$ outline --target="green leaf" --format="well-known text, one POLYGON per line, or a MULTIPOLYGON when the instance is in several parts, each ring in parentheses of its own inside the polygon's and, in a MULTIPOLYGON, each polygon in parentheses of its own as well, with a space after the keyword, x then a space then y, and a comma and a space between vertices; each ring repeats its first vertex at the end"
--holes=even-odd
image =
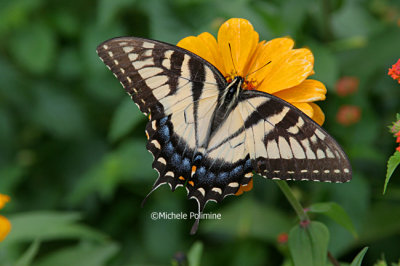
POLYGON ((265 240, 271 243, 275 244, 277 235, 282 232, 288 232, 291 227, 290 218, 283 212, 277 209, 261 204, 250 198, 243 198, 218 212, 221 214, 221 219, 209 220, 200 227, 201 231, 211 232, 214 234, 222 234, 230 236, 252 237, 265 240))
POLYGON ((315 60, 314 67, 315 73, 311 78, 322 81, 326 85, 328 90, 333 90, 335 84, 339 77, 339 65, 336 56, 332 52, 332 51, 324 46, 313 41, 311 41, 306 43, 310 48, 314 55, 315 60))
POLYGON ((191 266, 200 266, 201 258, 203 250, 203 246, 202 242, 198 241, 196 241, 191 247, 187 255, 188 259, 188 264, 191 266))
POLYGON ((40 246, 40 242, 39 240, 35 240, 30 246, 27 251, 23 254, 15 264, 14 266, 27 266, 31 265, 32 262, 38 251, 40 246))
POLYGON ((10 31, 15 30, 16 27, 20 27, 29 21, 31 23, 30 17, 31 18, 30 14, 35 13, 42 6, 45 1, 41 0, 15 0, 11 1, 0 1, 0 36, 10 31))
POLYGON ((388 184, 393 173, 397 167, 400 163, 400 152, 396 151, 389 159, 387 163, 387 172, 384 186, 383 193, 384 194, 385 194, 387 187, 388 184))
POLYGON ((4 243, 8 243, 22 241, 31 241, 37 239, 45 240, 62 239, 88 239, 102 241, 107 237, 103 234, 76 222, 80 219, 79 213, 65 212, 65 213, 46 211, 36 211, 32 212, 20 213, 14 216, 10 215, 9 219, 13 227, 9 235, 5 240, 4 243))
POLYGON ((365 254, 366 254, 366 253, 368 249, 368 247, 364 247, 357 255, 353 260, 351 264, 349 265, 352 266, 360 266, 363 264, 361 264, 365 254))
POLYGON ((314 204, 309 207, 310 212, 323 214, 329 217, 337 223, 345 228, 350 232, 352 233, 354 237, 357 237, 357 233, 352 222, 350 218, 344 209, 338 204, 334 202, 326 202, 324 203, 318 203, 314 204))
POLYGON ((380 28, 380 24, 375 20, 363 5, 356 3, 356 1, 346 1, 342 8, 337 12, 334 13, 332 17, 332 25, 336 36, 342 38, 357 36, 362 35, 366 36, 369 35, 380 28))
POLYGON ((77 205, 83 201, 89 194, 96 192, 100 193, 101 197, 105 199, 110 198, 113 194, 118 185, 124 182, 132 182, 132 180, 150 180, 154 177, 155 173, 152 169, 151 165, 152 161, 150 153, 146 150, 145 143, 142 141, 134 140, 136 141, 129 140, 121 143, 117 149, 104 155, 102 159, 91 168, 86 171, 82 176, 68 196, 68 202, 72 205, 77 205))
POLYGON ((291 255, 295 266, 318 266, 325 265, 327 256, 327 252, 329 239, 329 232, 326 226, 319 222, 311 221, 307 227, 303 227, 299 225, 297 225, 290 230, 288 243, 291 255))
POLYGON ((44 257, 44 258, 34 265, 36 266, 51 266, 55 265, 60 266, 68 266, 72 265, 79 266, 101 266, 105 265, 108 260, 118 252, 119 248, 118 244, 112 243, 101 244, 103 245, 96 245, 85 243, 75 246, 62 249, 44 257))
POLYGON ((61 88, 56 89, 55 85, 44 83, 40 83, 34 87, 33 91, 36 105, 32 109, 32 115, 35 123, 55 136, 61 138, 82 138, 88 131, 88 124, 86 120, 86 114, 76 98, 61 88))
POLYGON ((143 121, 144 117, 142 113, 138 109, 129 97, 124 97, 124 99, 115 112, 112 119, 109 133, 109 137, 111 141, 115 141, 122 137, 128 133, 139 123, 143 121))
POLYGON ((50 70, 53 63, 53 60, 56 54, 56 39, 53 31, 44 23, 32 23, 16 32, 15 35, 10 38, 10 51, 19 64, 34 74, 42 74, 50 70))

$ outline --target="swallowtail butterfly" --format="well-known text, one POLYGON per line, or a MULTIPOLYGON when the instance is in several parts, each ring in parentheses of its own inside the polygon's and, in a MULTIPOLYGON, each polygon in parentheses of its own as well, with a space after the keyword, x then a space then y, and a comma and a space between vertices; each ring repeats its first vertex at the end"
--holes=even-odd
MULTIPOLYGON (((255 173, 269 179, 288 180, 308 180, 330 182, 346 182, 351 179, 352 173, 349 161, 343 150, 331 136, 310 118, 295 107, 279 98, 260 91, 242 89, 243 77, 238 76, 228 83, 222 74, 210 63, 198 56, 182 48, 162 42, 147 39, 131 37, 122 37, 109 40, 98 46, 97 53, 106 65, 118 79, 142 112, 150 118, 145 130, 148 139, 147 148, 154 157, 153 168, 160 173, 149 194, 167 182, 173 191, 180 186, 186 186, 189 198, 197 201, 199 215, 209 200, 219 202, 228 195, 235 194, 241 185, 247 185, 255 173)), ((197 219, 192 228, 191 234, 196 232, 199 222, 197 219)))

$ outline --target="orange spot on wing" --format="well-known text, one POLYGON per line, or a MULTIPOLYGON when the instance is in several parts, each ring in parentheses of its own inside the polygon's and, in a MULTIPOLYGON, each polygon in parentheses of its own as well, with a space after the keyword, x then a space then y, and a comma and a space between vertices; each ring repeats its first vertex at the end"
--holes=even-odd
POLYGON ((179 176, 180 181, 181 180, 185 180, 186 179, 182 176, 179 176))
POLYGON ((245 192, 250 191, 253 187, 253 179, 251 179, 247 185, 241 185, 238 190, 235 194, 235 196, 237 196, 243 194, 243 192, 245 192))
POLYGON ((192 181, 188 181, 188 183, 192 186, 194 186, 194 182, 192 181))

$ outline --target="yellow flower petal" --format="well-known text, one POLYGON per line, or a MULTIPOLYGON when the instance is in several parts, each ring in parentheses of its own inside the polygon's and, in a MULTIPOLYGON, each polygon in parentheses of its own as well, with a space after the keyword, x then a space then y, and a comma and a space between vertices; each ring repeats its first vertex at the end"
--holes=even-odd
POLYGON ((299 84, 305 80, 309 75, 313 69, 313 56, 310 50, 304 48, 288 51, 287 53, 283 54, 281 59, 275 63, 271 61, 271 68, 268 68, 269 72, 265 73, 266 76, 264 80, 261 84, 257 89, 268 93, 274 93, 287 88, 293 87, 299 84))
POLYGON ((228 75, 238 75, 244 77, 246 73, 245 72, 246 67, 255 52, 259 39, 258 33, 254 31, 254 29, 250 22, 244 19, 233 18, 227 21, 220 27, 218 34, 218 42, 219 50, 222 56, 223 64, 228 75))
POLYGON ((307 79, 298 85, 297 86, 274 93, 274 95, 284 100, 292 103, 295 102, 312 102, 314 101, 325 100, 326 89, 324 85, 320 82, 316 80, 307 79))
POLYGON ((10 197, 6 195, 0 194, 0 209, 2 209, 6 203, 10 201, 10 197))
POLYGON ((266 77, 266 73, 273 67, 274 63, 279 61, 283 54, 284 54, 292 49, 294 45, 294 41, 289 38, 277 38, 265 43, 264 41, 260 42, 255 53, 254 54, 248 70, 246 70, 246 75, 250 75, 249 78, 255 80, 259 83, 266 77), (265 66, 268 62, 272 62, 268 64, 265 66))
POLYGON ((310 105, 313 109, 313 116, 311 117, 317 124, 322 125, 324 123, 325 117, 325 116, 322 110, 317 104, 313 103, 309 103, 310 105))
POLYGON ((216 39, 208 32, 204 32, 197 36, 190 36, 185 38, 178 42, 177 46, 181 47, 194 53, 206 60, 213 65, 225 76, 227 75, 224 67, 222 58, 221 57, 216 39))
POLYGON ((218 55, 219 53, 217 43, 214 37, 210 33, 204 32, 196 37, 192 36, 187 37, 181 40, 177 45, 178 46, 194 53, 206 60, 210 63, 215 66, 223 73, 224 72, 222 61, 218 55))
POLYGON ((0 242, 3 241, 10 231, 11 229, 11 222, 10 224, 9 220, 2 216, 0 216, 0 242))
POLYGON ((291 103, 291 104, 299 109, 304 113, 311 118, 314 114, 314 110, 310 104, 311 103, 291 103))

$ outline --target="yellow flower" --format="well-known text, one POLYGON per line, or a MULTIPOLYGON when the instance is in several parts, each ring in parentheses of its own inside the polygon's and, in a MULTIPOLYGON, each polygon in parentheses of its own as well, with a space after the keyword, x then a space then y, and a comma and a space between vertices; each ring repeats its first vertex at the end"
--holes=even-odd
MULTIPOLYGON (((198 55, 212 64, 223 74, 228 82, 233 80, 236 75, 245 78, 243 89, 258 90, 274 95, 292 104, 310 117, 319 124, 323 124, 325 117, 321 109, 313 101, 325 100, 326 88, 320 81, 306 78, 313 74, 314 57, 310 50, 305 48, 293 49, 294 41, 289 38, 278 38, 268 41, 259 41, 259 35, 248 20, 236 18, 232 18, 227 21, 219 28, 217 40, 209 33, 205 32, 197 36, 190 36, 181 40, 177 45, 198 55)), ((252 189, 252 182, 247 186, 240 187, 237 195, 252 189)))
MULTIPOLYGON (((8 219, 7 219, 3 216, 0 215, 0 242, 3 241, 10 231, 11 229, 11 224, 8 219)), ((2 209, 7 202, 10 201, 10 197, 6 195, 0 194, 0 209, 2 209)))
POLYGON ((305 48, 293 49, 294 41, 289 38, 278 38, 268 41, 259 41, 259 36, 249 21, 242 19, 234 18, 225 22, 220 28, 218 34, 218 42, 210 33, 205 32, 197 36, 190 36, 181 40, 177 45, 198 55, 212 64, 230 81, 236 76, 241 76, 245 78, 244 89, 253 89, 272 94, 284 100, 297 107, 320 125, 324 123, 324 113, 313 101, 325 100, 326 88, 321 82, 306 78, 313 74, 314 57, 310 50, 305 48))

